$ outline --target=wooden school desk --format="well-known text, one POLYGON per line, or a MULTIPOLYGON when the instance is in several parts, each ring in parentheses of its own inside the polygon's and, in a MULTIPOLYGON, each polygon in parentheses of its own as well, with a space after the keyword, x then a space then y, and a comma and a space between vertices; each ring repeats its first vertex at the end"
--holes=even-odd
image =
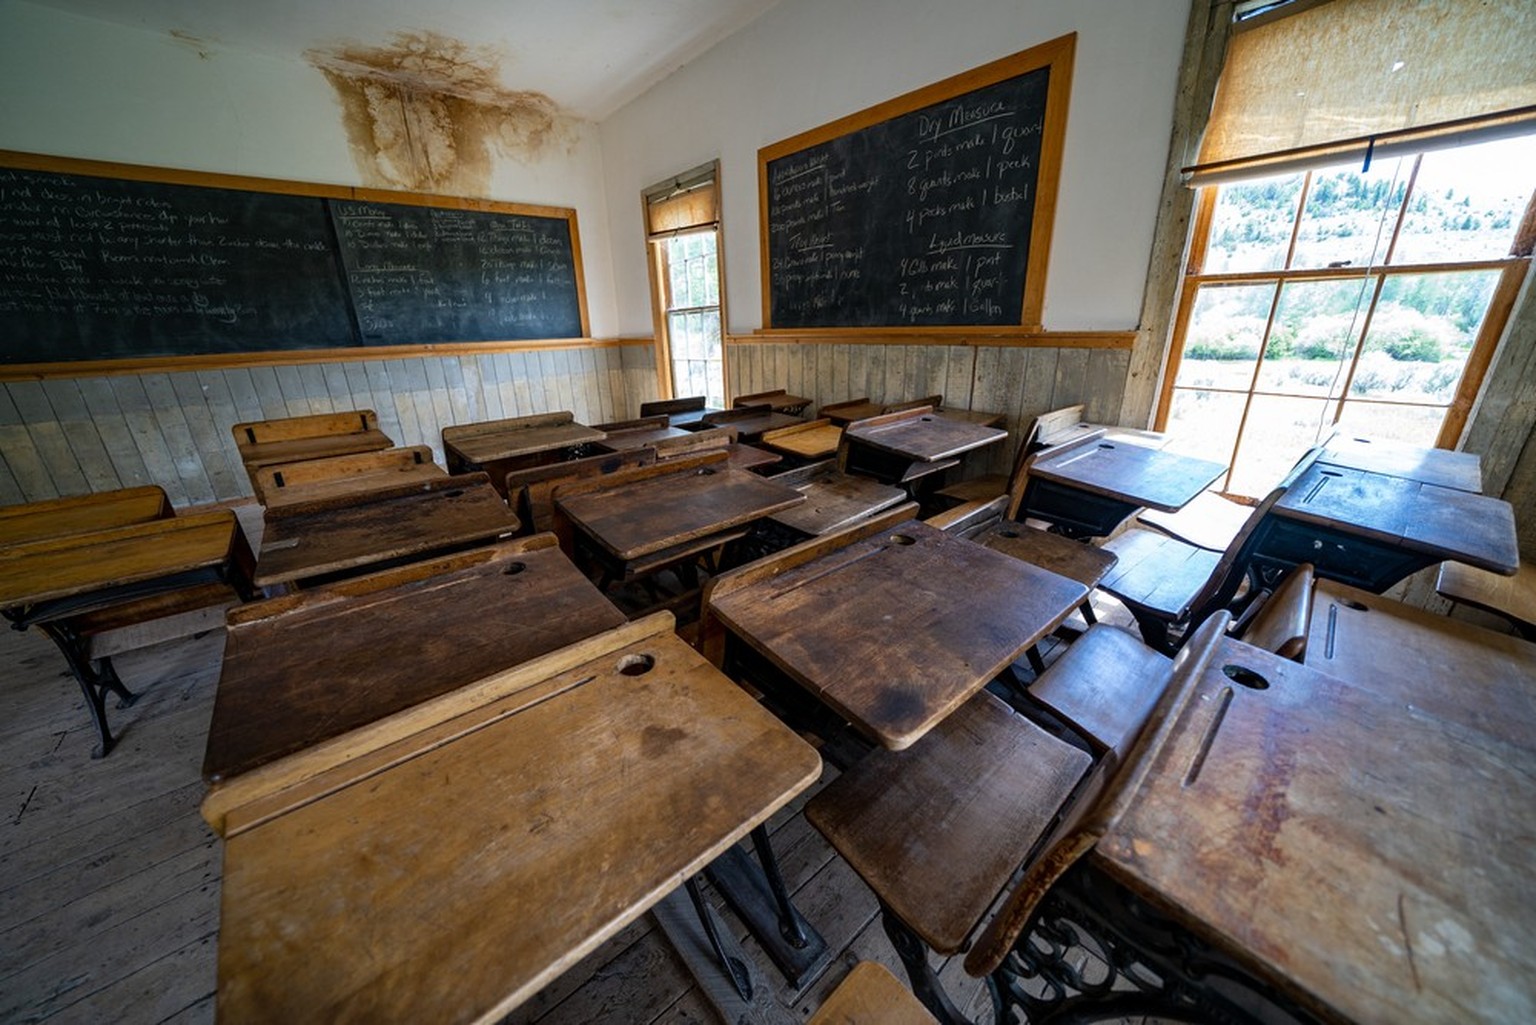
POLYGON ((830 420, 834 425, 845 427, 851 423, 880 415, 884 410, 882 404, 871 402, 866 397, 822 406, 818 411, 820 416, 830 420))
MULTIPOLYGON (((105 717, 105 694, 114 693, 124 708, 134 700, 112 666, 110 654, 192 632, 150 633, 148 624, 169 618, 212 613, 202 630, 220 625, 223 609, 249 593, 253 559, 235 515, 226 509, 53 537, 36 537, 37 524, 28 529, 34 539, 0 546, 0 612, 18 628, 36 625, 57 644, 82 690, 100 740, 93 757, 106 756, 115 742, 105 717), (105 650, 94 644, 97 637, 130 628, 144 630, 136 642, 105 650)), ((64 514, 58 520, 66 529, 80 524, 79 516, 64 514)), ((14 537, 24 518, 14 515, 8 518, 14 537)), ((106 503, 86 502, 98 514, 106 503)))
POLYGON ((604 481, 562 486, 555 491, 557 533, 563 530, 561 515, 567 519, 574 543, 576 534, 590 543, 583 547, 597 557, 608 577, 622 580, 667 564, 670 553, 690 556, 702 547, 712 546, 725 534, 805 501, 799 491, 727 465, 725 454, 719 453, 712 464, 685 467, 679 472, 663 463, 633 473, 636 478, 611 486, 604 481))
POLYGON ((378 428, 377 415, 371 410, 357 410, 236 424, 231 429, 238 451, 248 475, 265 466, 385 449, 393 446, 393 441, 378 428))
POLYGON ((433 479, 417 484, 399 486, 362 495, 299 503, 268 510, 255 576, 257 586, 270 588, 489 541, 514 534, 520 525, 482 472, 433 479))
POLYGON ((604 452, 614 452, 629 451, 641 448, 656 447, 658 443, 691 437, 692 433, 680 427, 665 426, 648 429, 611 432, 601 441, 592 443, 592 448, 604 452))
POLYGON ((804 422, 800 417, 776 411, 769 407, 761 406, 747 406, 706 414, 691 426, 697 429, 727 425, 737 428, 739 439, 744 442, 756 442, 767 432, 798 424, 804 422))
POLYGON ((795 683, 887 749, 907 748, 1063 621, 1088 595, 1086 586, 911 519, 768 578, 755 579, 749 566, 711 582, 708 611, 723 624, 731 643, 742 644, 787 674, 795 683))
POLYGON ((1315 586, 1305 662, 1321 671, 1389 696, 1397 694, 1405 678, 1423 681, 1423 692, 1416 695, 1416 703, 1432 714, 1467 718, 1481 729, 1507 742, 1536 750, 1536 733, 1524 726, 1536 719, 1536 646, 1531 641, 1504 634, 1328 580, 1319 580, 1315 586))
POLYGON ((78 496, 74 496, 4 507, 0 507, 0 546, 94 531, 172 517, 175 513, 164 490, 158 486, 151 485, 78 496))
POLYGON ((1514 574, 1520 565, 1512 507, 1501 499, 1398 477, 1318 462, 1306 469, 1276 503, 1261 532, 1254 559, 1288 564, 1313 563, 1319 576, 1380 592, 1411 573, 1442 561, 1453 560, 1501 574, 1514 574))
POLYGON ((417 483, 446 475, 444 469, 433 462, 431 449, 425 445, 406 448, 394 448, 359 454, 330 457, 289 464, 278 464, 257 469, 251 476, 258 500, 268 509, 319 499, 354 496, 403 484, 417 483))
POLYGON ((1340 433, 1329 439, 1318 459, 1318 463, 1361 470, 1473 493, 1482 493, 1481 458, 1474 453, 1420 447, 1387 440, 1361 437, 1340 433))
POLYGON ((964 420, 943 417, 926 406, 858 421, 846 428, 847 451, 845 470, 867 474, 888 483, 907 484, 957 465, 961 454, 1006 440, 1007 431, 964 420))
POLYGON ((228 1021, 494 1022, 519 1005, 741 839, 821 775, 817 753, 675 635, 673 618, 664 612, 579 642, 248 774, 216 792, 220 803, 204 812, 226 840, 218 949, 217 1015, 228 1021))
POLYGON ((833 460, 828 459, 773 476, 774 483, 792 487, 807 497, 804 503, 774 514, 770 519, 806 536, 822 535, 835 531, 902 502, 908 497, 901 489, 880 483, 872 478, 843 473, 837 470, 833 460))
POLYGON ((572 412, 561 411, 522 417, 450 426, 442 429, 442 440, 449 472, 462 473, 477 470, 497 471, 501 474, 521 466, 557 461, 570 451, 582 445, 604 440, 605 432, 575 422, 572 412))
POLYGON ((1017 518, 1043 519, 1065 534, 1078 538, 1109 536, 1122 521, 1143 507, 1173 512, 1185 505, 1227 471, 1225 465, 1099 435, 1042 454, 1029 463, 1027 483, 1017 518))
POLYGON ((1229 639, 1213 659, 1123 815, 1109 826, 1090 862, 1183 927, 1331 1021, 1451 1024, 1536 1021, 1536 890, 1532 890, 1530 837, 1536 832, 1536 720, 1531 701, 1503 706, 1497 723, 1488 713, 1493 693, 1432 670, 1336 678, 1229 639))
POLYGON ((828 458, 836 454, 842 438, 843 428, 824 418, 766 432, 759 442, 762 446, 805 462, 828 458))
POLYGON ((217 783, 624 622, 626 618, 563 556, 550 533, 428 560, 239 609, 231 617, 203 767, 204 779, 217 783))
POLYGON ((769 391, 738 396, 733 400, 733 408, 756 406, 766 406, 775 411, 798 416, 812 402, 810 398, 790 394, 782 388, 769 391))

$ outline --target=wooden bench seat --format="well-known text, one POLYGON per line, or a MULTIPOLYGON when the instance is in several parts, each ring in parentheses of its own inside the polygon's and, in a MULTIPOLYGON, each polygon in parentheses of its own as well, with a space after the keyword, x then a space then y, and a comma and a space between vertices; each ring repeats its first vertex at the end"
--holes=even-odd
POLYGON ((1536 641, 1536 564, 1522 561, 1515 576, 1505 576, 1455 562, 1443 562, 1437 575, 1436 590, 1442 596, 1455 602, 1468 604, 1503 617, 1511 622, 1520 634, 1528 640, 1536 641))
POLYGON ((150 596, 69 618, 64 621, 86 644, 86 656, 97 661, 126 652, 223 628, 227 610, 240 604, 242 599, 234 586, 221 582, 208 582, 150 596))
POLYGON ((1146 721, 1171 676, 1172 659, 1146 646, 1136 637, 1113 626, 1098 623, 1075 641, 1027 690, 1029 697, 1075 730, 1100 754, 1109 753, 1123 761, 1132 741, 1146 721))
POLYGON ((937 1025, 936 1021, 915 997, 889 970, 878 962, 860 962, 826 999, 814 1015, 807 1021, 807 1025, 937 1025))
POLYGON ((1252 507, 1223 497, 1215 492, 1209 490, 1202 493, 1177 512, 1172 513, 1155 510, 1147 510, 1138 515, 1138 522, 1186 543, 1215 552, 1225 551, 1240 531, 1252 511, 1252 507))
POLYGON ((1045 836, 1093 760, 1087 752, 1054 737, 989 693, 981 692, 906 751, 876 751, 847 770, 806 805, 806 817, 891 909, 933 949, 945 955, 961 951, 972 931, 1021 864, 1045 836))

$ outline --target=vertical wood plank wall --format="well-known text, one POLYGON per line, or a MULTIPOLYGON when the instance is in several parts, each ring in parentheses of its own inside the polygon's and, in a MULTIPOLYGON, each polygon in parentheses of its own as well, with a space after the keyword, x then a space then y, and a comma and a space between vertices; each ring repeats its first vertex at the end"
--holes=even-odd
MULTIPOLYGON (((1007 347, 959 344, 945 345, 822 344, 738 342, 731 345, 728 353, 731 394, 739 395, 779 388, 813 399, 815 406, 864 397, 876 402, 892 402, 942 393, 946 407, 1004 413, 1015 440, 1022 425, 1039 412, 1084 402, 1090 422, 1117 423, 1131 354, 1124 349, 1007 347)), ((1007 472, 1012 455, 1011 446, 997 445, 988 450, 988 459, 966 460, 968 473, 1007 472)))
POLYGON ((0 382, 0 506, 150 483, 162 485, 177 506, 236 500, 252 494, 230 434, 234 423, 367 407, 377 412, 382 430, 400 445, 429 444, 442 462, 440 430, 447 425, 570 409, 581 422, 595 423, 635 416, 641 402, 656 397, 656 375, 651 344, 612 346, 71 378, 0 382))

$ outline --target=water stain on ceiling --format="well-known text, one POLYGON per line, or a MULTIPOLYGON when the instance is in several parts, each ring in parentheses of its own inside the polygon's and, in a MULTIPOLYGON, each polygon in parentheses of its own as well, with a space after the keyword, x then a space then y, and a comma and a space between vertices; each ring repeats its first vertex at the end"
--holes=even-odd
POLYGON ((488 193, 494 153, 533 160, 547 149, 573 143, 575 121, 541 91, 507 89, 501 82, 500 55, 493 47, 475 47, 434 32, 396 33, 385 46, 346 44, 306 51, 306 59, 326 76, 341 102, 345 127, 353 157, 367 185, 473 196, 488 193))

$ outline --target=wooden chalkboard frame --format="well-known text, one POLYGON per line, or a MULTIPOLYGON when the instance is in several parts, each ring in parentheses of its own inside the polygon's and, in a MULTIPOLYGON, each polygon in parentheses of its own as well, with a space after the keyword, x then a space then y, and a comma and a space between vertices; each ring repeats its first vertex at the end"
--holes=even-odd
POLYGON ((290 364, 491 352, 508 350, 586 347, 608 344, 592 339, 576 209, 495 200, 306 182, 58 156, 0 149, 0 168, 340 200, 561 219, 568 223, 581 328, 580 338, 496 340, 316 348, 275 349, 258 352, 163 355, 0 365, 0 380, 107 374, 128 374, 171 369, 199 369, 270 364, 290 364))
POLYGON ((758 150, 760 261, 763 334, 852 336, 876 333, 882 335, 933 334, 954 331, 1037 334, 1043 332, 1042 313, 1045 282, 1063 152, 1076 34, 1071 33, 902 95, 758 150), (1050 70, 1019 328, 957 324, 950 326, 877 326, 871 327, 775 328, 772 322, 773 284, 771 274, 769 210, 769 163, 922 109, 1045 67, 1050 70))

